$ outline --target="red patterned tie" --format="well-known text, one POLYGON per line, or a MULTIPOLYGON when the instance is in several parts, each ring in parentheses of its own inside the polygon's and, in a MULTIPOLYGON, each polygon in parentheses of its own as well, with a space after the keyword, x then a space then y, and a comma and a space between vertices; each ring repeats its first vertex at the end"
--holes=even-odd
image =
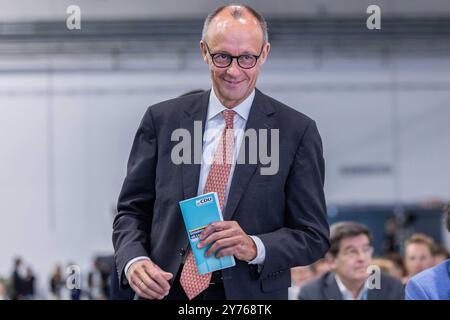
MULTIPOLYGON (((224 206, 225 194, 229 176, 232 164, 234 148, 234 136, 233 123, 235 111, 231 110, 224 110, 222 114, 225 120, 226 125, 215 153, 207 178, 203 193, 217 192, 221 209, 223 211, 224 206)), ((181 274, 180 282, 187 296, 190 300, 194 298, 208 287, 211 279, 211 273, 203 275, 199 274, 196 266, 194 256, 190 249, 181 274)))

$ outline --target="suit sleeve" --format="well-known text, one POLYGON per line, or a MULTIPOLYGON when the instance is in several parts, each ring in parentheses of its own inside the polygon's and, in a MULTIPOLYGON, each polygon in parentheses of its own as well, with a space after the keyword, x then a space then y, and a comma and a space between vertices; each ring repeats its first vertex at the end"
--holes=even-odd
POLYGON ((113 234, 112 238, 115 251, 115 257, 120 284, 123 285, 126 281, 124 274, 124 269, 127 263, 132 259, 141 256, 150 256, 148 252, 151 226, 155 196, 155 174, 157 158, 157 144, 155 130, 150 108, 149 108, 143 118, 135 136, 128 162, 127 169, 127 173, 119 196, 117 208, 118 213, 114 219, 113 228, 113 234))
POLYGON ((285 187, 286 199, 285 220, 285 227, 269 233, 258 235, 266 247, 266 258, 259 278, 276 275, 281 271, 290 269, 295 266, 301 266, 308 265, 323 257, 329 248, 329 229, 324 192, 324 164, 322 144, 321 138, 314 121, 311 119, 300 140, 285 187))

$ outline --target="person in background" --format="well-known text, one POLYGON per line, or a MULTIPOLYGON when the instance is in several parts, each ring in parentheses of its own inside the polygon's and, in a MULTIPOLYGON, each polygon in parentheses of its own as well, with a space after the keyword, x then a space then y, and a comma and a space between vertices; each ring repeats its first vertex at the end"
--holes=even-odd
POLYGON ((21 300, 26 298, 26 285, 25 280, 26 274, 26 270, 24 265, 22 259, 18 257, 14 261, 14 265, 13 272, 11 277, 12 285, 12 299, 15 300, 21 300))
POLYGON ((89 299, 94 300, 104 300, 108 297, 105 293, 105 281, 108 281, 104 277, 101 268, 101 264, 99 260, 95 258, 92 270, 88 273, 88 279, 89 299))
POLYGON ((327 259, 323 258, 308 266, 304 266, 296 267, 291 269, 291 282, 292 284, 288 292, 288 300, 297 300, 301 287, 306 283, 316 278, 329 271, 331 267, 327 259))
POLYGON ((7 292, 5 283, 1 280, 0 281, 0 301, 3 300, 9 300, 9 298, 7 292))
POLYGON ((28 266, 26 269, 26 276, 24 280, 24 289, 25 297, 28 299, 34 299, 35 295, 35 285, 36 279, 31 267, 28 266))
POLYGON ((73 267, 78 265, 74 262, 72 261, 67 264, 66 269, 66 273, 68 276, 65 280, 65 284, 70 284, 69 292, 69 296, 70 300, 80 300, 82 295, 81 285, 81 281, 78 283, 80 275, 79 273, 78 275, 78 271, 73 267))
POLYGON ((369 277, 369 267, 372 263, 372 257, 373 251, 371 234, 365 225, 354 222, 339 222, 331 226, 331 246, 327 256, 331 264, 331 271, 325 273, 317 279, 306 284, 300 289, 299 300, 402 300, 404 296, 402 283, 398 280, 384 273, 374 274, 373 277, 379 277, 379 287, 376 286, 372 287, 369 277))
POLYGON ((424 234, 420 233, 415 233, 410 238, 405 241, 405 253, 404 260, 408 278, 413 276, 426 269, 431 268, 434 264, 433 252, 435 245, 433 239, 424 234))
MULTIPOLYGON (((406 291, 405 298, 408 300, 450 300, 450 259, 448 259, 431 268, 425 270, 412 277, 408 282, 406 286, 406 291)), ((450 231, 450 204, 445 207, 446 219, 446 226, 448 231, 450 231)))
POLYGON ((328 260, 328 259, 323 258, 313 263, 315 264, 310 265, 310 267, 314 274, 314 278, 319 277, 325 273, 331 270, 331 266, 328 260))
POLYGON ((61 267, 60 265, 56 265, 54 268, 50 281, 50 289, 51 299, 58 300, 62 299, 61 298, 61 291, 64 284, 62 276, 61 267))
POLYGON ((306 283, 311 280, 315 277, 314 271, 312 270, 311 266, 299 266, 297 267, 291 268, 291 282, 292 284, 290 288, 289 286, 288 293, 288 299, 291 300, 296 300, 298 297, 299 292, 303 284, 306 283))
POLYGON ((402 256, 398 253, 391 253, 388 257, 389 260, 392 261, 393 265, 393 269, 390 270, 390 274, 401 281, 405 285, 408 279, 406 271, 404 264, 404 260, 402 256))
POLYGON ((397 223, 395 218, 394 216, 389 218, 388 218, 385 224, 385 229, 382 242, 384 254, 386 256, 393 253, 398 252, 399 249, 397 243, 397 223))
POLYGON ((377 259, 373 259, 372 264, 378 266, 381 270, 382 272, 391 276, 401 281, 403 280, 403 274, 401 271, 391 259, 385 258, 375 258, 377 259))
POLYGON ((436 245, 435 249, 433 253, 434 265, 440 264, 440 263, 449 259, 450 259, 450 254, 449 252, 444 246, 440 245, 436 245))

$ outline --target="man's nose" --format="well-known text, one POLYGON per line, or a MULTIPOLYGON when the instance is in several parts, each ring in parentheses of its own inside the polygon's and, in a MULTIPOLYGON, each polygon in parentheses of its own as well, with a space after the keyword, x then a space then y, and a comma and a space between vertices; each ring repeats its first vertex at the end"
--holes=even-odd
POLYGON ((366 252, 362 251, 358 251, 357 258, 358 256, 358 260, 363 261, 367 259, 370 259, 370 254, 369 256, 366 252))
POLYGON ((357 261, 365 261, 367 258, 367 256, 362 253, 359 252, 357 257, 357 261))
POLYGON ((231 64, 228 68, 227 70, 227 74, 231 76, 237 76, 239 75, 241 71, 239 66, 237 62, 237 59, 233 59, 231 64))

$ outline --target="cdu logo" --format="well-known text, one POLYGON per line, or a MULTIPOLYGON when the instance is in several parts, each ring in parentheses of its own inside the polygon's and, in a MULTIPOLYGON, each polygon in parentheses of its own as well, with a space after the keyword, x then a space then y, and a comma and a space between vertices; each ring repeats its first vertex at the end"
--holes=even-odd
POLYGON ((203 198, 196 201, 196 206, 201 206, 207 203, 212 201, 212 197, 205 197, 207 198, 203 198))

